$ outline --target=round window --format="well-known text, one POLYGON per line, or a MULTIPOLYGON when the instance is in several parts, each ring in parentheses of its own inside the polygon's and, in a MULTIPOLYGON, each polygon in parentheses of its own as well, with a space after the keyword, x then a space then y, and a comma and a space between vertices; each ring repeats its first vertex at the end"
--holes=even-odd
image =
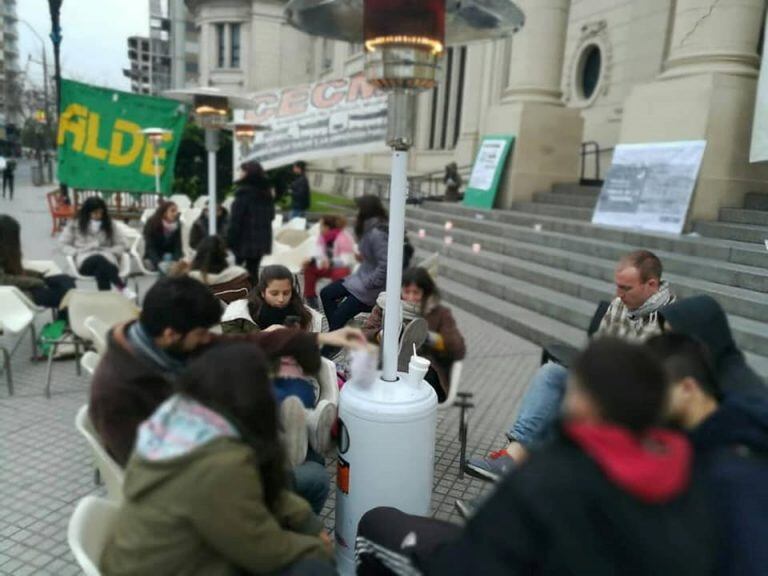
POLYGON ((578 79, 578 86, 581 96, 585 100, 589 100, 594 95, 600 81, 602 70, 602 53, 600 47, 594 44, 592 44, 585 48, 581 55, 578 79))

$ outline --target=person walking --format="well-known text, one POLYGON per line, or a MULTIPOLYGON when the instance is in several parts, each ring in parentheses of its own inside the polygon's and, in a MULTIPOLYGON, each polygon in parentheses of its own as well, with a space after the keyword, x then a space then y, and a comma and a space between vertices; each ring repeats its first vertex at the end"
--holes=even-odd
POLYGON ((9 199, 13 201, 14 191, 16 161, 13 159, 9 159, 5 161, 5 165, 3 171, 2 194, 4 199, 6 196, 6 189, 9 193, 9 199))
POLYGON ((243 265, 248 271, 254 284, 258 281, 260 263, 263 256, 271 254, 272 242, 272 221, 275 215, 274 200, 264 170, 259 162, 246 162, 241 166, 242 176, 237 182, 236 198, 233 205, 228 233, 228 245, 235 255, 237 265, 243 265))
POLYGON ((292 170, 296 177, 291 184, 290 190, 292 202, 291 219, 299 217, 304 217, 310 205, 310 190, 308 180, 306 176, 306 162, 299 161, 294 164, 292 170))

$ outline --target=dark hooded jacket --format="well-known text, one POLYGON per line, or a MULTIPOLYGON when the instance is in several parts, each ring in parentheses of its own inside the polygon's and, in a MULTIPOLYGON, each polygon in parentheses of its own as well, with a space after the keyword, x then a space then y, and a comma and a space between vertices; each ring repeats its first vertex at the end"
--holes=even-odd
POLYGON ((725 399, 720 408, 691 433, 691 437, 698 459, 708 473, 716 511, 719 515, 723 536, 719 574, 731 576, 756 576, 765 574, 768 569, 768 463, 768 399, 764 396, 755 396, 732 394, 725 399))
POLYGON ((701 295, 678 301, 664 308, 660 312, 665 322, 671 326, 674 332, 681 333, 694 338, 706 345, 711 355, 717 372, 720 385, 725 393, 735 392, 764 394, 768 392, 764 382, 746 362, 743 354, 736 345, 725 313, 720 305, 711 296, 701 295))
POLYGON ((239 182, 232 208, 227 238, 228 245, 239 260, 258 258, 271 253, 272 243, 272 221, 275 216, 275 206, 266 182, 256 178, 248 178, 239 182))
POLYGON ((705 576, 711 574, 715 564, 716 532, 708 508, 708 499, 698 471, 693 471, 690 445, 682 436, 673 432, 654 431, 652 442, 644 443, 620 427, 580 425, 578 430, 566 428, 556 441, 531 456, 527 462, 501 481, 496 490, 471 519, 459 536, 413 559, 425 575, 443 575, 636 576, 705 576), (657 450, 648 449, 654 445, 664 447, 657 450))

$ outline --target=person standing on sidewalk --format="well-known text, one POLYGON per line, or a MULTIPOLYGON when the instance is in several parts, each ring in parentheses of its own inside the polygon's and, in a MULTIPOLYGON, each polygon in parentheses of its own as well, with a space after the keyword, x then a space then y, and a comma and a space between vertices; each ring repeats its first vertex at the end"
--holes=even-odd
POLYGON ((16 162, 14 159, 5 160, 5 165, 3 169, 2 196, 6 198, 6 190, 9 190, 9 199, 13 201, 14 190, 16 162))
POLYGON ((258 283, 260 263, 263 256, 271 254, 272 242, 272 221, 275 215, 274 200, 264 170, 259 162, 245 162, 241 167, 243 175, 237 182, 236 198, 233 205, 228 233, 228 245, 235 255, 237 264, 245 267, 250 274, 252 283, 258 283))
POLYGON ((292 203, 291 218, 304 217, 310 205, 310 190, 308 180, 306 176, 306 163, 302 161, 294 163, 292 170, 296 177, 290 185, 292 203))

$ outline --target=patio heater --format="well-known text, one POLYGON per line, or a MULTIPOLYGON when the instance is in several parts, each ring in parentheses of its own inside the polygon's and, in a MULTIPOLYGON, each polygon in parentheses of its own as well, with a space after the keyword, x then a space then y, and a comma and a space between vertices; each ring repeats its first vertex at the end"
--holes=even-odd
POLYGON ((161 182, 159 160, 159 153, 161 144, 166 137, 171 134, 171 131, 161 128, 151 127, 142 130, 141 132, 149 139, 153 149, 153 157, 155 181, 155 190, 156 194, 161 195, 161 182))
POLYGON ((272 129, 265 125, 244 121, 235 121, 227 124, 226 127, 232 131, 234 137, 240 145, 241 158, 246 158, 250 153, 253 140, 257 132, 262 131, 268 131, 272 129))
POLYGON ((363 42, 366 54, 365 69, 367 82, 389 93, 387 143, 393 149, 389 209, 389 234, 382 372, 379 381, 366 391, 347 386, 342 391, 340 414, 345 430, 340 448, 339 478, 348 485, 337 491, 337 557, 341 573, 353 573, 354 537, 359 516, 374 505, 398 506, 406 512, 424 514, 428 512, 431 491, 436 397, 424 381, 415 387, 397 370, 400 323, 400 288, 402 272, 408 152, 413 143, 413 127, 415 123, 415 94, 437 85, 440 59, 449 45, 509 36, 524 24, 523 12, 510 0, 302 0, 291 0, 284 11, 289 24, 309 34, 352 43, 363 42), (355 491, 356 477, 365 476, 370 494, 361 494, 365 489, 355 491), (410 424, 423 426, 405 435, 398 434, 410 424), (428 402, 420 391, 425 389, 432 394, 428 402), (368 446, 368 450, 359 450, 360 444, 368 446), (349 450, 343 450, 345 437, 349 450), (348 452, 354 452, 354 456, 342 457, 348 452))

